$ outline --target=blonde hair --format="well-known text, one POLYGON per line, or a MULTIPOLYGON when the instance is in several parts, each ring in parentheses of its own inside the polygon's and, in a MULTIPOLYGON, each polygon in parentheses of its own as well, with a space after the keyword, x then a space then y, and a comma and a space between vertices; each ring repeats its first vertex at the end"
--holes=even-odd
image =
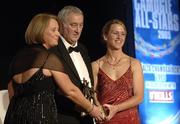
POLYGON ((28 26, 25 33, 25 39, 27 44, 42 44, 44 42, 43 38, 43 34, 49 23, 50 19, 53 19, 57 21, 60 27, 60 22, 57 16, 50 14, 40 13, 42 14, 38 14, 33 17, 28 26))
POLYGON ((103 37, 103 36, 108 34, 111 27, 111 25, 116 24, 117 24, 121 25, 124 29, 126 34, 127 34, 127 30, 125 24, 123 23, 124 22, 118 19, 113 19, 111 20, 110 20, 106 23, 105 24, 103 27, 102 32, 102 39, 103 37))

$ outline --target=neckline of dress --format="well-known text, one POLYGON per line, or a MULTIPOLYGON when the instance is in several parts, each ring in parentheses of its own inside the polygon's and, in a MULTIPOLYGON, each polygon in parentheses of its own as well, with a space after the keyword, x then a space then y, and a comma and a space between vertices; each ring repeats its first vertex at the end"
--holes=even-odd
MULTIPOLYGON (((119 77, 117 79, 113 79, 101 68, 99 68, 99 71, 103 72, 108 78, 114 82, 118 81, 119 80, 125 75, 127 74, 125 73, 129 73, 127 72, 131 71, 131 64, 126 71, 119 77)), ((99 72, 98 71, 98 73, 99 73, 99 72)))

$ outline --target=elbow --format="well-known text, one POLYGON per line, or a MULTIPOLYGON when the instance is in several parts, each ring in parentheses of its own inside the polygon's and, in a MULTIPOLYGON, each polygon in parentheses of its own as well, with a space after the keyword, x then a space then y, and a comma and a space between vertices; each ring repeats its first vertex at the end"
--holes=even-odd
POLYGON ((144 95, 141 95, 137 98, 138 104, 142 103, 144 99, 144 95))
POLYGON ((144 98, 144 95, 142 94, 137 95, 139 94, 135 95, 135 99, 137 100, 135 100, 137 105, 143 102, 144 98))
POLYGON ((140 99, 139 97, 139 104, 143 102, 144 98, 143 95, 140 99))

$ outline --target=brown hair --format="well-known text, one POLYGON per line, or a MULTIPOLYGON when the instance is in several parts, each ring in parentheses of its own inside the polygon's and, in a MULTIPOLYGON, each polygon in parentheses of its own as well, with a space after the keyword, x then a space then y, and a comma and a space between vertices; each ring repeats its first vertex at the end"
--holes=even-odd
POLYGON ((50 19, 53 19, 57 21, 60 27, 60 22, 57 16, 50 14, 40 13, 42 14, 38 14, 33 17, 28 26, 25 33, 25 39, 27 44, 42 44, 44 42, 43 38, 43 34, 49 23, 50 19))

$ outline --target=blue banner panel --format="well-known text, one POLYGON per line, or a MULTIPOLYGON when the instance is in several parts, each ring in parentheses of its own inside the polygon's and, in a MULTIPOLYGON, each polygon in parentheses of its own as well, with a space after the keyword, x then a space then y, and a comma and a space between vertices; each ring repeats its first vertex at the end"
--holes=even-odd
POLYGON ((136 57, 138 59, 142 62, 143 69, 145 82, 144 100, 140 107, 139 106, 142 124, 180 124, 180 53, 178 49, 180 46, 180 26, 178 0, 132 0, 133 4, 134 26, 135 41, 136 57))

